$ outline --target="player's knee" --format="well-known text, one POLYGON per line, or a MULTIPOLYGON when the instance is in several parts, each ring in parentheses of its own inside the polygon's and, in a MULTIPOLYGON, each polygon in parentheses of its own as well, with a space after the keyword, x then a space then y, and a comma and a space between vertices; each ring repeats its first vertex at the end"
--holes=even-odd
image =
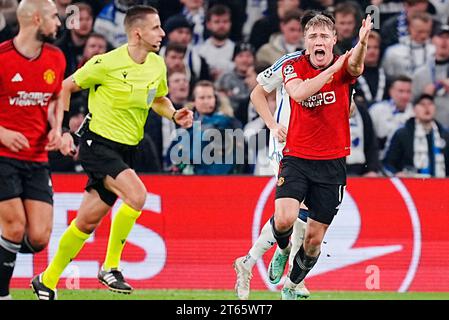
POLYGON ((146 200, 147 193, 145 188, 143 187, 144 188, 140 188, 131 194, 125 199, 125 203, 129 206, 135 210, 140 211, 142 210, 145 204, 146 200))
POLYGON ((276 229, 280 231, 284 231, 290 229, 293 225, 296 220, 296 216, 289 215, 288 213, 284 212, 277 212, 275 216, 275 225, 276 229))
POLYGON ((282 219, 282 218, 275 220, 275 226, 276 230, 281 231, 281 232, 284 231, 291 229, 293 223, 287 218, 282 219))
POLYGON ((3 226, 2 235, 9 240, 14 242, 21 243, 25 233, 25 229, 26 223, 24 220, 20 219, 15 220, 4 221, 6 222, 3 226))
POLYGON ((310 235, 306 235, 304 242, 305 246, 305 250, 307 254, 309 252, 307 251, 314 252, 319 251, 321 245, 322 239, 316 236, 310 235))
POLYGON ((82 232, 88 234, 90 234, 94 232, 101 220, 99 221, 88 221, 81 219, 78 217, 76 221, 76 227, 82 232))

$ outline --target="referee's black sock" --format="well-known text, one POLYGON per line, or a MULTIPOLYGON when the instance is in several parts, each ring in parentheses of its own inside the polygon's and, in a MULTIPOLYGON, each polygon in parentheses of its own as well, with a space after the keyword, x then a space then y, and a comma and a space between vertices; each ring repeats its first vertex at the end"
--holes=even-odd
POLYGON ((270 221, 271 223, 273 235, 276 240, 279 247, 282 250, 288 247, 289 241, 290 235, 291 235, 293 231, 293 227, 291 227, 288 231, 284 232, 279 232, 275 227, 274 217, 271 217, 270 221))
POLYGON ((33 254, 39 251, 34 248, 33 247, 30 242, 27 235, 25 235, 21 244, 21 246, 19 252, 25 254, 33 254))
POLYGON ((6 239, 2 236, 0 236, 0 297, 9 295, 9 287, 10 281, 12 277, 15 265, 17 253, 21 246, 21 244, 10 241, 6 239))
POLYGON ((290 275, 290 280, 294 283, 299 284, 306 276, 316 263, 319 257, 319 254, 317 257, 313 257, 306 255, 302 244, 298 251, 293 260, 293 266, 290 275))

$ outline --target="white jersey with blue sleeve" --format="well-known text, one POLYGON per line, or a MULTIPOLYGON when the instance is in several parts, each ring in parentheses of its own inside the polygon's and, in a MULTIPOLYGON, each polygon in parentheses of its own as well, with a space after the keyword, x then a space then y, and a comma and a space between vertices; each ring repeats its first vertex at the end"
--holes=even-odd
MULTIPOLYGON (((265 91, 269 93, 276 89, 276 109, 274 115, 275 121, 288 128, 289 124, 291 108, 290 107, 290 99, 283 85, 282 67, 288 60, 296 58, 302 55, 304 51, 297 51, 285 55, 280 58, 271 66, 258 74, 257 79, 258 84, 262 86, 265 91)), ((277 176, 279 169, 279 164, 283 156, 282 152, 285 146, 285 142, 281 143, 270 133, 268 156, 275 175, 277 176)))

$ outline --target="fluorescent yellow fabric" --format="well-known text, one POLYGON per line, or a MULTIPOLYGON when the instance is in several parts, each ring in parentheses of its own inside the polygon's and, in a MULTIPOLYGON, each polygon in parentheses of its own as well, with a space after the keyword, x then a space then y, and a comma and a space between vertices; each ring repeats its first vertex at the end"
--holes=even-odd
POLYGON ((121 255, 127 238, 138 217, 139 217, 142 211, 137 211, 132 208, 124 203, 120 207, 115 216, 112 222, 111 227, 107 251, 105 261, 103 266, 106 271, 112 268, 117 268, 119 267, 121 255))
POLYGON ((77 255, 90 235, 82 232, 75 225, 75 220, 73 220, 60 239, 58 249, 56 254, 47 268, 44 272, 43 277, 43 284, 53 290, 55 289, 62 273, 67 266, 77 255))
POLYGON ((154 53, 149 53, 145 62, 141 64, 134 62, 129 55, 127 43, 118 48, 107 53, 95 56, 73 74, 73 78, 76 84, 83 89, 89 89, 88 107, 92 117, 89 127, 91 131, 110 140, 129 145, 137 145, 143 137, 145 121, 154 98, 165 96, 168 92, 166 68, 163 58, 154 53))

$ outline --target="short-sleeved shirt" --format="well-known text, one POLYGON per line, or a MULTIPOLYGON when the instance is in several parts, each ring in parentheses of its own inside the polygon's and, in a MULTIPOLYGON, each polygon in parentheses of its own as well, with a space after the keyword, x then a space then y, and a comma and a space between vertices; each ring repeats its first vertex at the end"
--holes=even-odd
MULTIPOLYGON (((355 83, 356 78, 349 74, 346 63, 318 92, 299 104, 292 99, 290 100, 291 108, 291 113, 286 145, 282 154, 312 160, 328 160, 341 158, 350 154, 350 142, 349 117, 351 84, 355 83)), ((284 85, 295 78, 305 81, 312 79, 321 73, 324 69, 316 69, 310 62, 310 55, 305 55, 283 64, 284 85)), ((339 58, 335 55, 333 63, 339 58)))
POLYGON ((60 49, 49 44, 43 44, 39 57, 30 59, 22 55, 15 47, 13 41, 9 40, 0 44, 0 125, 4 128, 22 133, 28 140, 30 148, 24 148, 18 152, 11 151, 5 146, 0 143, 0 156, 34 162, 48 162, 48 151, 44 150, 48 142, 47 136, 49 131, 48 110, 50 102, 58 96, 61 89, 66 63, 65 58, 60 49))
POLYGON ((88 108, 93 117, 88 128, 93 132, 103 137, 116 142, 128 145, 137 145, 144 135, 144 126, 154 98, 165 96, 168 92, 166 73, 166 67, 163 59, 154 53, 149 53, 144 63, 138 64, 130 58, 127 44, 105 54, 95 56, 73 74, 73 79, 78 86, 84 89, 89 89, 88 108))
MULTIPOLYGON (((275 121, 288 128, 290 120, 290 99, 283 85, 282 66, 287 61, 298 57, 302 55, 304 51, 297 51, 285 55, 280 58, 271 66, 258 74, 257 79, 258 84, 267 92, 269 93, 276 89, 276 109, 274 115, 275 121)), ((281 143, 270 132, 269 147, 269 155, 270 162, 276 176, 279 170, 279 164, 282 158, 282 152, 286 142, 281 143)))

